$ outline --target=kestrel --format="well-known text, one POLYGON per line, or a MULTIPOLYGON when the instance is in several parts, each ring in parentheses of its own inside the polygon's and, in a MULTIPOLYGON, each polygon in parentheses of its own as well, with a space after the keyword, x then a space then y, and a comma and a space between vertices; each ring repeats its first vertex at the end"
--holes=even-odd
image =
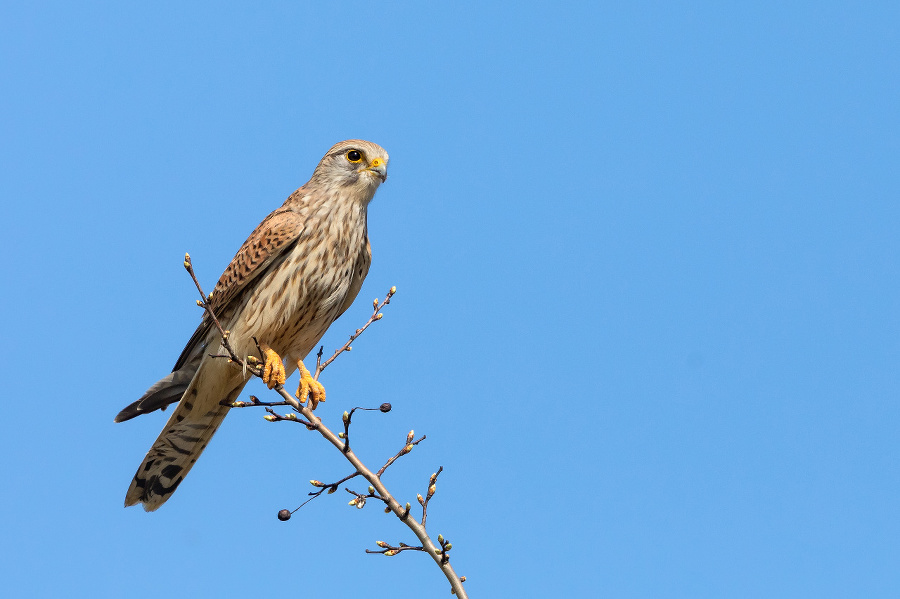
MULTIPOLYGON (((367 206, 387 175, 388 153, 379 145, 363 140, 347 140, 334 145, 317 165, 310 180, 288 197, 284 204, 266 217, 244 243, 221 276, 208 301, 229 337, 229 342, 239 357, 258 354, 254 336, 264 351, 264 381, 271 389, 298 368, 302 378, 297 394, 302 402, 310 395, 313 409, 324 397, 324 389, 310 375, 302 362, 334 321, 352 304, 370 267, 371 251, 367 235, 367 206)), ((125 506, 141 503, 146 511, 154 511, 167 501, 196 462, 230 409, 219 402, 233 403, 247 382, 243 372, 227 359, 211 357, 222 352, 220 334, 206 314, 179 357, 171 373, 148 389, 144 395, 115 416, 116 423, 180 402, 137 471, 126 494, 125 506)))

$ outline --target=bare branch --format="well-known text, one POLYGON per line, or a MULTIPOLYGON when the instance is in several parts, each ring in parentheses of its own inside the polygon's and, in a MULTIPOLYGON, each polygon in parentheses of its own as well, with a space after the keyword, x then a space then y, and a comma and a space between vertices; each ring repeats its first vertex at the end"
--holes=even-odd
MULTIPOLYGON (((228 340, 229 332, 223 328, 210 305, 211 293, 208 297, 204 292, 194 272, 190 255, 186 252, 183 264, 185 268, 190 275, 201 297, 197 302, 198 306, 203 307, 220 333, 222 340, 222 346, 228 352, 228 356, 231 361, 241 365, 243 369, 250 372, 256 376, 261 376, 262 373, 260 368, 249 365, 247 361, 237 356, 230 344, 228 340)), ((226 357, 224 356, 213 356, 216 357, 226 357)))
POLYGON ((366 323, 352 334, 347 342, 340 348, 327 360, 321 364, 322 349, 319 351, 316 370, 313 377, 317 381, 320 374, 329 365, 342 353, 352 349, 351 344, 374 322, 382 318, 381 310, 390 303, 391 299, 396 292, 396 286, 392 286, 382 303, 376 298, 373 303, 373 313, 366 323))
POLYGON ((468 598, 460 578, 455 572, 449 560, 448 547, 444 545, 437 546, 429 536, 424 525, 409 516, 409 506, 403 507, 385 487, 378 475, 365 466, 351 449, 344 451, 344 441, 323 424, 310 408, 301 404, 279 384, 274 390, 299 413, 316 426, 315 430, 327 441, 340 451, 357 472, 367 480, 390 511, 394 513, 417 537, 426 551, 440 568, 451 585, 453 592, 459 597, 468 598))
MULTIPOLYGON (((462 584, 466 578, 457 576, 449 561, 448 553, 452 546, 439 534, 437 545, 432 541, 425 528, 428 503, 434 494, 435 482, 442 469, 432 475, 426 498, 417 497, 424 510, 421 522, 409 518, 410 504, 402 506, 385 487, 380 478, 387 468, 426 438, 413 440, 413 430, 408 433, 405 446, 376 473, 365 466, 352 450, 349 443, 349 427, 355 410, 371 410, 390 411, 390 404, 384 404, 379 408, 356 408, 343 414, 344 431, 335 435, 313 411, 311 406, 302 404, 279 383, 272 389, 282 397, 282 402, 262 402, 252 395, 249 402, 234 402, 226 405, 237 408, 250 407, 264 407, 267 412, 265 419, 273 422, 284 421, 298 422, 315 431, 342 453, 356 471, 337 482, 328 484, 315 480, 309 481, 320 490, 309 494, 310 498, 295 510, 324 493, 333 493, 340 484, 358 476, 364 477, 370 484, 366 495, 345 489, 355 497, 350 503, 361 509, 368 498, 375 498, 384 503, 386 512, 393 512, 419 539, 421 546, 413 547, 402 543, 395 547, 382 542, 377 543, 384 551, 365 551, 392 556, 403 551, 413 550, 426 552, 437 564, 451 585, 451 592, 459 597, 467 599, 467 594, 462 584), (294 411, 283 415, 276 413, 273 406, 290 406, 294 411)), ((222 346, 228 355, 223 356, 240 365, 254 376, 262 377, 261 361, 250 355, 245 359, 236 355, 228 340, 228 331, 224 330, 210 306, 211 296, 205 295, 193 270, 190 256, 185 254, 184 266, 192 278, 201 296, 197 303, 204 308, 222 336, 222 346)), ((313 378, 317 381, 323 370, 342 353, 351 350, 351 344, 374 322, 382 318, 381 310, 389 303, 397 288, 392 287, 382 302, 373 301, 373 313, 365 324, 351 335, 348 341, 323 363, 321 347, 318 353, 316 370, 313 378)), ((279 520, 289 520, 293 512, 283 509, 278 512, 279 520)), ((261 344, 254 338, 257 348, 262 356, 261 344)))

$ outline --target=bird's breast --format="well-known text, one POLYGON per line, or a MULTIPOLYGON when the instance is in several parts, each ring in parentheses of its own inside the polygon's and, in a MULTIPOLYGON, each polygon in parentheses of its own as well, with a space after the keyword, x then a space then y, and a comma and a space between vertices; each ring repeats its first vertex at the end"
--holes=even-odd
POLYGON ((365 254, 365 272, 368 268, 365 228, 358 232, 350 228, 323 226, 308 233, 289 249, 283 259, 262 275, 263 279, 248 296, 232 327, 232 340, 235 345, 245 346, 251 353, 256 345, 252 343, 252 336, 270 346, 281 355, 304 356, 314 347, 330 325, 340 314, 349 295, 358 292, 357 280, 362 258, 365 254))

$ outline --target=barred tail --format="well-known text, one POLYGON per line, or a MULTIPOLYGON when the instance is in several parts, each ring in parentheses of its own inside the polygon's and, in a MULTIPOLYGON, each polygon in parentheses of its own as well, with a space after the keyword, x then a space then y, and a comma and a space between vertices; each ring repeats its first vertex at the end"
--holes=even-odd
POLYGON ((215 363, 205 360, 198 370, 168 422, 140 465, 126 494, 125 507, 141 503, 146 511, 154 511, 169 499, 197 460, 224 419, 230 408, 219 403, 223 400, 233 402, 239 395, 246 382, 222 361, 215 363))

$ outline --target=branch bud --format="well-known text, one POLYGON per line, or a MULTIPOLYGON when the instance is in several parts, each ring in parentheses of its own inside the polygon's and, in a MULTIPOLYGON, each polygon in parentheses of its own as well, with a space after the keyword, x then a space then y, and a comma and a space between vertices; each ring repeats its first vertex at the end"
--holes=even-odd
POLYGON ((264 419, 270 422, 274 422, 278 420, 277 419, 276 416, 270 414, 265 416, 264 415, 264 419))
POLYGON ((390 294, 392 295, 396 293, 397 289, 397 287, 396 286, 392 286, 390 290, 390 294))
POLYGON ((441 533, 438 536, 438 541, 442 546, 444 543, 444 538, 441 533))
POLYGON ((185 253, 185 256, 183 264, 186 269, 190 269, 191 265, 191 259, 189 253, 185 253))
POLYGON ((428 489, 427 497, 430 499, 434 494, 436 489, 435 485, 431 485, 428 489))
POLYGON ((414 430, 410 430, 407 436, 406 443, 409 444, 413 441, 414 435, 414 430))
POLYGON ((373 494, 375 493, 375 489, 373 486, 369 486, 368 488, 368 492, 369 494, 373 494))
POLYGON ((379 299, 377 298, 375 298, 373 302, 373 308, 377 309, 379 304, 379 299))
POLYGON ((203 307, 203 302, 200 300, 196 300, 196 303, 198 307, 203 307))
POLYGON ((316 487, 325 487, 326 485, 320 481, 314 479, 309 480, 310 484, 316 487))
POLYGON ((443 549, 446 553, 446 551, 450 551, 452 548, 452 543, 446 543, 448 544, 444 545, 443 549))
POLYGON ((384 548, 388 548, 389 546, 390 545, 385 542, 381 541, 377 541, 376 544, 377 545, 380 547, 384 548))
POLYGON ((391 508, 389 507, 385 507, 384 511, 386 512, 384 513, 391 513, 391 508))
POLYGON ((350 419, 349 413, 346 411, 344 411, 342 417, 342 419, 344 423, 348 423, 350 419))
POLYGON ((421 494, 417 494, 417 499, 420 504, 424 506, 425 504, 424 498, 423 498, 421 494))
POLYGON ((383 317, 383 313, 378 313, 375 318, 376 321, 382 319, 383 317))
POLYGON ((395 550, 389 550, 385 552, 384 555, 389 557, 393 556, 397 554, 397 551, 395 550))
POLYGON ((358 498, 354 498, 348 502, 348 505, 353 506, 357 505, 358 501, 358 498))
POLYGON ((345 434, 343 432, 339 432, 338 435, 339 438, 343 439, 345 438, 345 434))

